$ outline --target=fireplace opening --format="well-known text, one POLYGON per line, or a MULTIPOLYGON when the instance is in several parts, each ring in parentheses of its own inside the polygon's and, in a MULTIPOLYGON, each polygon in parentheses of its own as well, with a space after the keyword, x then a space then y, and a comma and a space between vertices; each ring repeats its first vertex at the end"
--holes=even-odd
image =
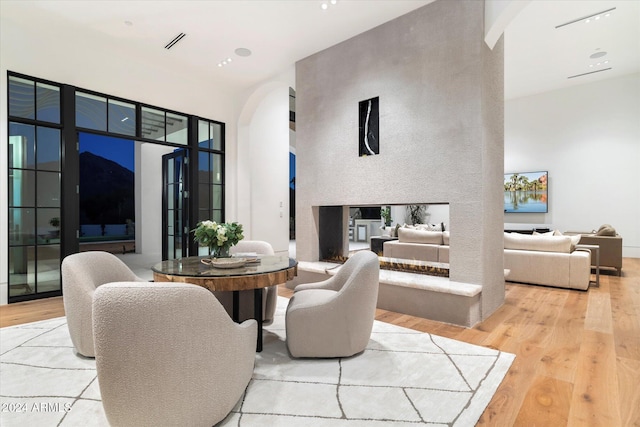
POLYGON ((336 259, 344 256, 343 206, 321 206, 319 209, 319 256, 321 260, 336 259))
MULTIPOLYGON (((352 252, 359 250, 372 250, 371 240, 392 239, 390 235, 390 229, 400 225, 406 224, 410 217, 405 215, 417 206, 422 206, 421 212, 424 216, 415 220, 425 223, 431 219, 443 224, 448 223, 448 204, 425 205, 383 205, 388 207, 393 217, 397 217, 391 225, 383 223, 385 219, 380 215, 381 206, 354 207, 342 206, 320 206, 318 222, 319 260, 327 262, 344 263, 352 252)), ((449 277, 449 264, 413 259, 401 259, 384 257, 381 249, 376 251, 379 256, 381 269, 439 276, 444 277, 449 277)))

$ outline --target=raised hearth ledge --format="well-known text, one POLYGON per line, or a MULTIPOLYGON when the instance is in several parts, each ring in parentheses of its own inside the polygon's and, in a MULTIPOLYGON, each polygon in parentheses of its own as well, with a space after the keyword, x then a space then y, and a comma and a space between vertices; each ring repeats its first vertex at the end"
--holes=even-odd
MULTIPOLYGON (((470 297, 480 294, 483 286, 474 284, 452 281, 449 278, 417 273, 405 272, 380 269, 380 283, 384 283, 399 286, 441 292, 470 297)), ((321 261, 317 262, 310 262, 300 261, 298 264, 298 271, 302 271, 324 275, 335 275, 342 264, 321 261)))
MULTIPOLYGON (((467 327, 471 327, 480 321, 480 295, 482 291, 481 285, 452 281, 448 278, 423 274, 385 270, 380 269, 380 286, 377 307, 382 309, 467 327)), ((288 287, 293 288, 299 284, 324 280, 338 271, 341 265, 324 261, 312 262, 298 261, 298 275, 293 282, 287 282, 288 287)))

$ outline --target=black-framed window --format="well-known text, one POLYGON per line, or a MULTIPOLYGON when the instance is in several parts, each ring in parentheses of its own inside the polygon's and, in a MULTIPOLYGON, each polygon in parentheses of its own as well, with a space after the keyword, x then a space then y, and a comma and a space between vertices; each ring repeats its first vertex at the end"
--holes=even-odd
POLYGON ((224 124, 222 123, 200 119, 198 123, 198 211, 197 217, 198 221, 209 220, 220 222, 224 221, 224 133, 224 124))
POLYGON ((61 106, 61 86, 50 82, 16 75, 8 75, 9 126, 8 131, 8 238, 7 246, 8 262, 9 299, 58 294, 61 290, 60 268, 61 246, 61 177, 62 169, 61 106))
POLYGON ((9 116, 21 119, 36 120, 42 122, 46 122, 60 124, 61 120, 60 86, 55 84, 39 80, 29 78, 25 78, 15 75, 9 75, 8 81, 9 105, 9 116))
POLYGON ((116 99, 103 95, 81 91, 75 91, 75 101, 76 107, 75 111, 76 127, 82 129, 93 130, 113 134, 131 136, 136 136, 136 104, 116 99))
POLYGON ((141 109, 141 136, 145 138, 160 141, 183 145, 188 145, 188 116, 181 114, 160 109, 143 106, 141 109))
POLYGON ((78 132, 87 132, 105 136, 128 137, 137 141, 155 143, 186 149, 192 153, 196 164, 202 151, 202 174, 194 168, 189 190, 190 222, 194 222, 201 205, 208 218, 224 219, 224 123, 214 121, 89 90, 8 71, 8 173, 10 188, 8 199, 8 220, 9 240, 6 245, 9 262, 9 302, 61 294, 60 264, 65 255, 78 251, 79 221, 77 193, 79 169, 78 132), (202 205, 198 201, 200 175, 207 190, 202 205), (197 130, 201 122, 204 126, 202 134, 197 130))

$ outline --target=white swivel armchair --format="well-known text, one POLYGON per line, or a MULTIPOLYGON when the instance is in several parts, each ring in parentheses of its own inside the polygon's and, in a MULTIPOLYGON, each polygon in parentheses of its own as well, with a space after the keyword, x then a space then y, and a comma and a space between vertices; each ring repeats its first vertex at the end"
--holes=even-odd
POLYGON ((253 374, 258 323, 252 319, 237 325, 231 320, 220 303, 210 291, 193 284, 121 282, 103 285, 95 291, 93 303, 96 365, 103 406, 109 423, 114 426, 212 426, 225 418, 241 398, 253 374))
POLYGON ((349 357, 364 350, 369 342, 375 316, 379 284, 379 260, 376 254, 370 251, 359 251, 348 259, 334 276, 322 282, 298 285, 289 302, 286 313, 286 340, 289 351, 293 357, 349 357))
POLYGON ((108 282, 125 281, 144 281, 132 272, 127 265, 111 253, 98 251, 90 251, 69 255, 64 258, 61 267, 63 295, 63 300, 69 332, 74 346, 78 353, 86 357, 95 357, 92 324, 92 302, 93 294, 98 287, 108 282))

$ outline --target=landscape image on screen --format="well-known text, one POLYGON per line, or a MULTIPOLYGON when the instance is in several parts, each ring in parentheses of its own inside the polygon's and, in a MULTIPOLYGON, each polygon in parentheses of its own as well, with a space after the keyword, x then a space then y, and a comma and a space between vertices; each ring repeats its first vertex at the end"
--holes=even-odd
POLYGON ((548 212, 548 171, 539 171, 537 172, 515 173, 506 173, 504 176, 504 213, 544 213, 548 212))

